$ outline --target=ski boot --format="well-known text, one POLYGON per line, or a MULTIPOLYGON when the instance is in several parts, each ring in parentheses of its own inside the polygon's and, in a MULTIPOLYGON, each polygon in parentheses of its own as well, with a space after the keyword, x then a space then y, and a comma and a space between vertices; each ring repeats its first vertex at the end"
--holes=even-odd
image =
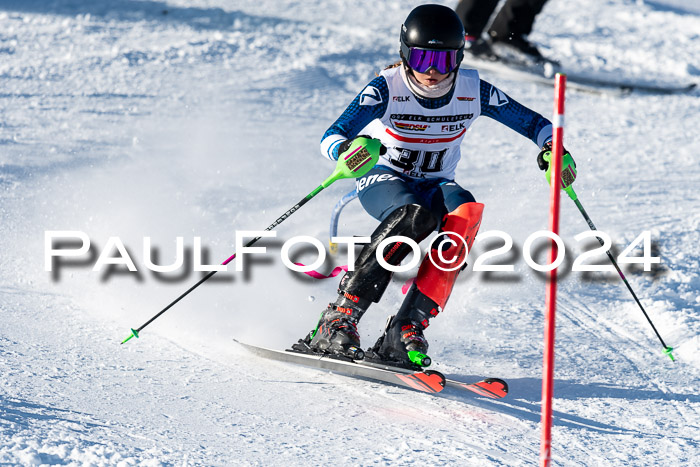
POLYGON ((548 70, 557 70, 561 64, 557 61, 543 56, 538 48, 523 35, 516 35, 506 39, 494 38, 491 41, 491 48, 496 58, 504 63, 517 66, 538 73, 542 73, 548 70))
POLYGON ((473 36, 465 35, 465 42, 464 53, 476 59, 488 61, 495 61, 499 59, 493 51, 489 41, 473 36))
POLYGON ((360 338, 357 328, 357 324, 371 302, 349 294, 344 294, 333 304, 329 304, 326 310, 322 313, 316 328, 310 335, 309 347, 312 351, 320 353, 328 353, 353 359, 360 359, 364 358, 364 352, 361 348, 360 338))
MULTIPOLYGON (((391 280, 392 272, 382 267, 376 259, 377 250, 384 239, 394 236, 406 236, 420 242, 437 227, 437 220, 429 210, 419 205, 409 204, 397 208, 386 217, 372 234, 370 243, 364 246, 354 265, 354 271, 346 273, 339 284, 337 300, 323 312, 315 330, 291 348, 300 352, 329 354, 356 359, 361 359, 364 353, 360 348, 360 337, 357 331, 357 324, 371 303, 378 303, 391 280)), ((383 247, 382 255, 387 263, 398 266, 412 250, 409 246, 401 242, 394 242, 383 247)))
POLYGON ((422 293, 414 284, 411 288, 398 313, 388 319, 385 332, 368 352, 369 358, 412 370, 418 370, 430 366, 432 360, 427 354, 429 345, 423 333, 429 324, 429 319, 438 315, 440 308, 436 303, 422 293))

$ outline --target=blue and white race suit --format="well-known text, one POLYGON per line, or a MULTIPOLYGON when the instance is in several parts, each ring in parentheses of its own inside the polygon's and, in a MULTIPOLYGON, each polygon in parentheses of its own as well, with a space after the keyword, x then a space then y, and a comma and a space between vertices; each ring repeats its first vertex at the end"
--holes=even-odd
POLYGON ((552 125, 546 118, 522 105, 491 84, 480 79, 477 70, 465 69, 458 70, 454 86, 445 96, 433 99, 422 98, 411 92, 398 66, 383 71, 364 88, 325 133, 321 142, 322 154, 332 160, 337 160, 339 143, 362 134, 381 140, 388 150, 378 163, 411 178, 440 178, 453 180, 457 164, 461 157, 460 146, 467 130, 479 116, 484 115, 496 120, 528 138, 540 147, 552 137, 552 125))

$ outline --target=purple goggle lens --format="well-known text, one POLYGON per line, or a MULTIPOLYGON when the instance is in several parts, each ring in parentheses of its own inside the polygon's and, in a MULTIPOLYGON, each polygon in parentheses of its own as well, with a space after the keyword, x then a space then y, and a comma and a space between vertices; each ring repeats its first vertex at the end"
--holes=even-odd
POLYGON ((414 47, 410 47, 409 51, 407 63, 414 71, 421 73, 425 73, 431 68, 435 68, 441 74, 446 74, 454 70, 457 66, 457 50, 428 50, 414 47))

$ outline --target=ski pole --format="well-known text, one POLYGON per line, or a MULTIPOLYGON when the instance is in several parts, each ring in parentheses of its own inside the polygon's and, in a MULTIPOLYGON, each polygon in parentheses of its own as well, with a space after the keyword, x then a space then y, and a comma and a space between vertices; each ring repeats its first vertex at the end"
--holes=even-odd
MULTIPOLYGON (((672 353, 673 348, 666 344, 650 318, 642 304, 623 273, 621 269, 609 250, 605 250, 607 255, 625 285, 629 291, 664 348, 663 353, 669 357, 673 362, 675 359, 672 353)), ((566 170, 562 171, 562 188, 574 202, 591 230, 597 231, 597 229, 583 207, 571 185, 576 177, 575 171, 571 165, 566 162, 566 156, 571 157, 569 154, 564 154, 564 165, 570 171, 567 176, 566 170)), ((601 245, 604 246, 604 241, 600 237, 596 237, 601 245)), ((546 171, 547 180, 550 181, 550 169, 546 171)))
MULTIPOLYGON (((676 361, 672 353, 673 349, 672 347, 666 345, 663 339, 650 318, 645 309, 620 268, 618 264, 608 249, 606 250, 606 254, 615 268, 623 282, 629 291, 664 348, 663 353, 667 355, 672 361, 676 361)), ((597 230, 595 226, 574 192, 574 196, 572 199, 592 231, 597 230)), ((601 245, 604 244, 603 240, 599 237, 596 237, 601 245)))
MULTIPOLYGON (((345 178, 355 178, 363 176, 375 165, 379 157, 381 146, 380 140, 358 137, 353 142, 349 149, 341 155, 332 174, 315 189, 266 228, 265 231, 270 231, 280 224, 324 189, 336 181, 345 178)), ((218 271, 214 270, 210 272, 138 328, 131 328, 131 334, 121 342, 122 345, 134 337, 138 338, 141 331, 185 297, 214 275, 218 271)), ((259 241, 260 236, 250 240, 244 247, 248 247, 259 241)), ((221 264, 226 266, 236 257, 235 253, 221 264)))

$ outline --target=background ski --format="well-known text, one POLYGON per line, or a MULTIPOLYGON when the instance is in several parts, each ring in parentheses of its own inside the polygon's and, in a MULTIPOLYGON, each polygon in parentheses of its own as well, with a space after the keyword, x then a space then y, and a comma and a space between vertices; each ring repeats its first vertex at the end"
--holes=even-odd
POLYGON ((549 86, 554 86, 553 73, 560 72, 567 74, 567 87, 580 91, 600 94, 611 93, 619 93, 629 91, 640 91, 664 94, 680 94, 688 92, 696 88, 697 83, 680 83, 645 81, 627 77, 607 76, 601 73, 595 74, 586 74, 570 70, 552 68, 551 73, 546 73, 544 66, 530 69, 520 65, 499 61, 481 60, 465 56, 463 62, 465 67, 471 67, 481 71, 490 72, 505 78, 528 81, 549 86))
POLYGON ((696 88, 697 83, 685 83, 654 81, 649 81, 622 76, 618 77, 614 76, 607 76, 601 73, 595 73, 585 74, 581 72, 574 71, 560 70, 567 75, 567 87, 571 82, 575 85, 587 85, 615 89, 622 91, 639 91, 663 94, 680 94, 688 92, 696 88))
POLYGON ((321 356, 292 351, 282 351, 255 346, 234 340, 240 345, 253 354, 269 359, 328 370, 350 376, 355 376, 398 385, 423 392, 436 394, 445 388, 445 377, 437 371, 413 371, 401 368, 386 366, 365 365, 348 360, 343 360, 326 356, 321 356))

